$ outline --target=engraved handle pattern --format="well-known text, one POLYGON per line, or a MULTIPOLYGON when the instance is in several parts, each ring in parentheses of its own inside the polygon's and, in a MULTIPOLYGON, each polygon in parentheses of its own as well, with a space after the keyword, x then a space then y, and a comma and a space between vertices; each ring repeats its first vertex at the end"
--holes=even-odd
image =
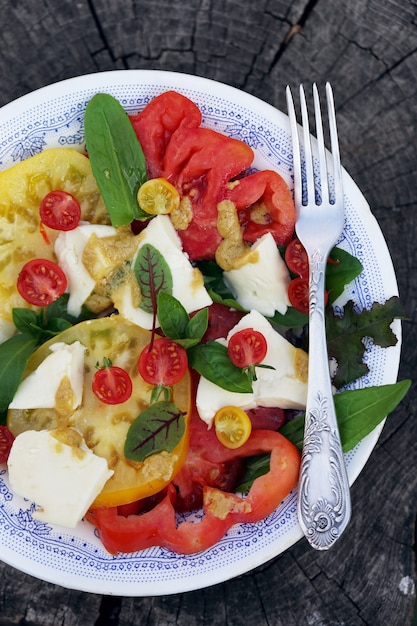
POLYGON ((304 437, 299 484, 298 511, 299 521, 305 535, 313 548, 320 550, 329 549, 340 536, 348 523, 350 518, 351 510, 349 484, 342 450, 333 401, 329 370, 325 331, 324 306, 324 280, 327 255, 316 250, 309 256, 310 274, 309 353, 309 367, 308 390, 304 437))

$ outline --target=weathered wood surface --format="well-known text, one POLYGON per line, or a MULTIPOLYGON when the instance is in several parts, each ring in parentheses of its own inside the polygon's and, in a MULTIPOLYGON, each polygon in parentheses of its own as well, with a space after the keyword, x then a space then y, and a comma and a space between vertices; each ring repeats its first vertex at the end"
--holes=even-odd
MULTIPOLYGON (((220 80, 249 92, 285 110, 284 85, 330 80, 335 90, 343 162, 367 198, 385 234, 397 272, 401 295, 412 320, 404 325, 404 344, 400 378, 413 378, 417 356, 417 303, 416 222, 417 20, 415 0, 255 0, 14 0, 0 0, 0 105, 44 85, 76 75, 105 70, 141 68, 181 71, 220 80)), ((112 598, 72 591, 34 579, 0 562, 0 625, 178 625, 217 625, 301 626, 411 625, 415 598, 414 530, 417 510, 417 447, 415 433, 417 395, 414 386, 404 402, 389 418, 376 449, 353 487, 353 519, 345 534, 329 553, 316 553, 303 540, 276 559, 243 576, 204 590, 177 595, 148 598, 112 598)))

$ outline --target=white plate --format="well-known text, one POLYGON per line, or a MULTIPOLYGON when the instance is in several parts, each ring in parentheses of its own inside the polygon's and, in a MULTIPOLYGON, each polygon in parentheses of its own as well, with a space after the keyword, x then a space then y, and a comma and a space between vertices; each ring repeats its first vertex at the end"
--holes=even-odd
MULTIPOLYGON (((181 556, 157 547, 137 553, 113 557, 103 549, 90 524, 82 521, 74 532, 34 521, 30 515, 30 504, 9 491, 6 469, 0 471, 0 554, 3 561, 31 575, 66 587, 95 593, 128 596, 161 595, 187 591, 215 584, 246 572, 283 552, 301 537, 296 514, 296 493, 292 493, 274 513, 259 523, 237 525, 214 547, 193 556, 181 556)), ((291 185, 292 159, 287 116, 254 97, 228 86, 205 79, 171 72, 133 70, 101 73, 70 79, 36 91, 5 106, 0 110, 0 168, 4 169, 49 147, 65 146, 84 149, 83 115, 86 104, 95 92, 104 91, 116 96, 130 114, 139 111, 155 96, 169 89, 177 90, 194 101, 202 111, 204 125, 247 142, 255 150, 255 167, 276 169, 291 185)), ((345 295, 364 307, 397 294, 397 285, 391 259, 381 232, 363 196, 351 178, 344 172, 347 225, 339 244, 361 260, 365 270, 345 295)), ((366 356, 371 372, 358 382, 361 387, 396 382, 400 353, 400 326, 396 323, 394 327, 399 339, 395 348, 383 349, 371 346, 366 356)), ((346 456, 350 482, 354 481, 366 462, 380 434, 380 426, 346 456)))

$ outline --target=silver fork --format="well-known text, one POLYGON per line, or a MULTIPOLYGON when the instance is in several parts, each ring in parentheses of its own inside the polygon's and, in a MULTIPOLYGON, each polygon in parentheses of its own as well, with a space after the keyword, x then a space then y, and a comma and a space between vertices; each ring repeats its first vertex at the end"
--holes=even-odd
POLYGON ((344 205, 342 179, 332 87, 327 82, 326 90, 333 169, 334 190, 331 198, 320 102, 317 86, 313 84, 313 93, 319 174, 314 166, 305 91, 300 85, 300 98, 305 169, 305 193, 303 202, 303 183, 300 146, 294 103, 290 88, 286 89, 287 103, 293 146, 294 178, 294 200, 297 211, 296 232, 307 252, 310 270, 309 281, 309 364, 308 387, 303 448, 299 483, 298 516, 302 530, 313 548, 320 550, 328 550, 340 536, 349 522, 351 510, 349 485, 333 401, 326 340, 324 302, 325 269, 329 253, 339 237, 344 225, 344 205), (320 184, 321 200, 316 198, 315 172, 320 184))

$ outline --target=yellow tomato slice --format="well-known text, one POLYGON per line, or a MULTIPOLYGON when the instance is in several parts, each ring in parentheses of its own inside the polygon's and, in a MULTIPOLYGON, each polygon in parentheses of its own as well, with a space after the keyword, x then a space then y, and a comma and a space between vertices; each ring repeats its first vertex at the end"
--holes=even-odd
MULTIPOLYGON (((115 472, 94 502, 94 506, 114 506, 128 503, 158 492, 169 483, 182 466, 188 450, 188 434, 186 434, 172 452, 163 452, 150 456, 143 462, 128 461, 124 455, 124 445, 128 429, 141 411, 149 406, 151 390, 138 373, 137 363, 140 352, 150 342, 150 333, 116 315, 111 317, 86 321, 67 329, 35 351, 28 363, 27 374, 36 369, 49 353, 49 346, 56 342, 72 343, 78 340, 87 348, 85 355, 83 400, 81 406, 75 411, 65 410, 65 398, 57 399, 58 409, 8 410, 8 426, 15 436, 24 431, 73 427, 82 434, 89 448, 96 454, 107 459, 108 465, 115 472), (118 405, 109 405, 99 401, 91 389, 97 362, 102 362, 105 356, 114 364, 126 370, 132 379, 133 395, 125 402, 118 405)), ((173 386, 173 401, 186 415, 187 424, 190 407, 190 382, 188 372, 181 381, 173 386)))
POLYGON ((109 223, 108 214, 92 173, 89 158, 72 148, 53 148, 38 154, 0 173, 0 319, 11 321, 11 312, 13 307, 29 307, 28 303, 20 296, 16 288, 17 277, 25 262, 37 257, 55 261, 53 245, 58 232, 41 225, 39 218, 39 207, 42 200, 50 191, 57 190, 67 191, 77 198, 81 206, 81 219, 97 223, 109 223))
POLYGON ((146 212, 152 215, 168 214, 177 209, 180 203, 180 198, 179 193, 175 187, 167 180, 163 178, 155 178, 149 180, 142 184, 138 191, 137 198, 139 206, 146 212))
POLYGON ((234 406, 225 406, 217 411, 214 418, 214 423, 216 435, 220 442, 226 447, 232 449, 240 448, 249 438, 252 428, 252 424, 250 419, 246 413, 241 408, 234 406))

